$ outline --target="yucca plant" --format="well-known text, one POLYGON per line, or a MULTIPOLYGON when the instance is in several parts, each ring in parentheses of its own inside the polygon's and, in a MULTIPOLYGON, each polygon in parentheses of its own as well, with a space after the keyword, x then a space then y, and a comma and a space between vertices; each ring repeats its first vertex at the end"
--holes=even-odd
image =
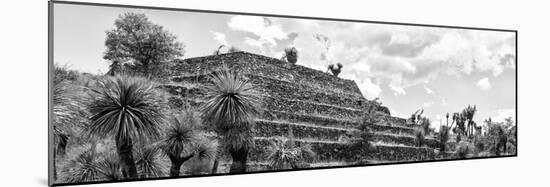
POLYGON ((456 149, 457 149, 455 153, 457 158, 459 158, 461 159, 469 157, 470 153, 471 153, 476 149, 473 146, 469 145, 470 144, 464 141, 459 143, 456 149))
POLYGON ((152 83, 142 78, 123 76, 116 76, 102 79, 98 81, 97 88, 90 88, 91 92, 89 110, 91 114, 90 123, 85 130, 88 137, 95 136, 100 138, 113 137, 116 143, 116 148, 121 164, 124 177, 132 179, 137 177, 137 171, 133 154, 134 142, 139 141, 145 141, 159 137, 159 133, 160 127, 164 122, 163 106, 164 102, 163 98, 157 91, 152 83))
POLYGON ((251 135, 253 119, 259 112, 259 104, 261 100, 253 84, 225 68, 224 70, 214 73, 211 77, 211 83, 205 87, 206 93, 205 97, 206 101, 200 108, 201 114, 204 120, 217 134, 220 138, 221 143, 225 150, 229 152, 233 160, 230 170, 231 173, 241 173, 246 172, 246 165, 249 149, 253 144, 251 135))
POLYGON ((439 132, 439 137, 438 135, 439 143, 439 147, 441 152, 444 152, 446 149, 446 145, 449 138, 450 128, 447 126, 441 126, 439 132))
POLYGON ((301 145, 300 146, 296 145, 292 131, 290 131, 288 138, 282 137, 278 137, 273 141, 268 149, 268 158, 271 168, 276 169, 298 169, 303 164, 312 161, 315 155, 315 154, 309 144, 301 145))
POLYGON ((424 145, 425 139, 425 134, 424 130, 420 128, 416 128, 414 135, 415 135, 415 143, 417 147, 422 147, 424 145))
POLYGON ((186 109, 181 115, 174 117, 172 125, 168 130, 161 146, 164 154, 168 156, 171 162, 170 177, 179 176, 181 167, 183 163, 194 157, 198 157, 200 159, 204 159, 213 158, 216 153, 215 147, 211 145, 204 133, 200 131, 201 121, 194 115, 193 111, 186 109))
POLYGON ((160 177, 164 176, 164 171, 161 165, 160 164, 160 152, 158 148, 154 146, 146 146, 136 151, 136 160, 137 170, 140 176, 140 178, 147 178, 160 177))
POLYGON ((88 148, 81 152, 73 159, 67 162, 63 168, 64 170, 62 173, 61 177, 60 177, 62 181, 72 183, 85 182, 96 181, 100 179, 102 175, 100 171, 99 159, 92 149, 88 148))
MULTIPOLYGON (((86 112, 82 109, 84 104, 76 99, 74 99, 76 88, 71 84, 79 78, 78 72, 69 70, 67 66, 63 66, 55 65, 54 68, 53 93, 52 97, 53 103, 52 107, 53 113, 52 117, 53 119, 53 132, 52 130, 54 147, 53 161, 55 167, 59 158, 64 158, 65 156, 68 145, 72 142, 78 142, 80 139, 79 133, 86 122, 86 112)), ((53 175, 55 180, 57 177, 57 172, 58 168, 54 167, 53 175)))
POLYGON ((83 116, 86 115, 84 111, 82 111, 82 104, 72 99, 72 94, 68 91, 71 89, 70 86, 67 82, 67 80, 62 80, 54 83, 53 90, 53 134, 55 147, 56 151, 56 155, 63 157, 65 155, 65 151, 70 139, 73 135, 78 134, 79 130, 83 125, 85 120, 83 116))
POLYGON ((98 171, 101 175, 100 176, 103 180, 110 181, 115 181, 125 179, 122 175, 122 171, 121 166, 118 161, 118 157, 116 153, 114 151, 110 151, 105 155, 104 155, 102 159, 97 163, 97 167, 98 171))

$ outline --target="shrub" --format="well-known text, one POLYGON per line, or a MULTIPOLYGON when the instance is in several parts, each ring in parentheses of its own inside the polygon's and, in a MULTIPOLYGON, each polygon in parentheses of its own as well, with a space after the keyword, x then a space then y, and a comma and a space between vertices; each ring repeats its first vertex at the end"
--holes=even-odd
POLYGON ((461 159, 469 157, 470 154, 473 153, 474 149, 474 147, 468 143, 464 141, 459 143, 456 149, 457 149, 455 153, 456 157, 461 159))
POLYGON ((298 56, 298 52, 296 48, 294 47, 287 47, 286 49, 285 47, 284 53, 283 60, 292 64, 296 64, 298 56))
POLYGON ((271 168, 276 169, 296 169, 300 167, 306 163, 312 161, 315 155, 310 145, 308 144, 298 146, 295 142, 293 133, 290 130, 288 137, 289 138, 279 137, 275 140, 271 142, 269 149, 268 158, 271 168))
POLYGON ((343 67, 344 66, 340 63, 335 64, 337 65, 331 64, 328 66, 328 70, 335 76, 337 77, 341 72, 341 70, 343 67))

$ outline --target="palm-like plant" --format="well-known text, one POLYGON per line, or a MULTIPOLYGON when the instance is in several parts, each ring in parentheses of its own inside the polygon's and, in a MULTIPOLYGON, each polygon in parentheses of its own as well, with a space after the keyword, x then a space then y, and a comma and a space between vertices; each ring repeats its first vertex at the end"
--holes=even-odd
POLYGON ((422 147, 425 141, 425 132, 424 130, 420 128, 416 128, 415 133, 415 143, 417 147, 422 147))
POLYGON ((209 142, 202 132, 199 130, 200 122, 191 110, 186 109, 181 116, 175 117, 172 126, 169 128, 165 138, 162 143, 162 150, 169 158, 171 162, 170 175, 171 177, 179 176, 181 167, 183 163, 196 156, 201 159, 213 158, 216 152, 214 147, 208 144, 209 142))
POLYGON ((117 151, 124 176, 131 179, 137 177, 137 172, 135 162, 133 155, 133 144, 136 139, 144 141, 160 136, 159 130, 164 120, 163 109, 164 101, 155 89, 154 85, 145 79, 133 77, 119 76, 106 78, 98 81, 97 88, 91 88, 91 103, 88 110, 91 112, 90 123, 85 129, 88 137, 95 135, 101 138, 111 136, 115 138, 117 151))
POLYGON ((239 173, 246 172, 246 165, 249 148, 252 146, 252 138, 251 134, 252 128, 252 121, 255 115, 259 114, 259 108, 260 98, 253 84, 226 69, 213 74, 211 78, 212 84, 206 86, 206 101, 201 107, 202 118, 212 127, 221 139, 222 146, 230 153, 233 160, 230 170, 231 173, 239 173))
POLYGON ((124 179, 122 175, 122 173, 121 166, 118 161, 118 157, 115 152, 110 151, 97 163, 97 167, 98 171, 101 175, 100 175, 103 180, 112 181, 120 180, 124 179))
POLYGON ((86 149, 79 153, 76 158, 67 162, 64 168, 66 170, 62 173, 62 177, 60 177, 63 181, 72 183, 81 182, 86 182, 95 181, 100 179, 101 175, 99 163, 99 160, 96 155, 92 149, 86 149))
POLYGON ((144 178, 159 177, 164 176, 164 171, 162 167, 159 163, 160 157, 160 153, 158 148, 153 146, 149 146, 141 149, 138 149, 136 156, 136 160, 137 170, 140 175, 140 178, 144 178))
POLYGON ((441 126, 439 132, 439 137, 438 135, 439 141, 439 147, 442 152, 446 151, 446 144, 449 139, 450 128, 447 126, 441 126))

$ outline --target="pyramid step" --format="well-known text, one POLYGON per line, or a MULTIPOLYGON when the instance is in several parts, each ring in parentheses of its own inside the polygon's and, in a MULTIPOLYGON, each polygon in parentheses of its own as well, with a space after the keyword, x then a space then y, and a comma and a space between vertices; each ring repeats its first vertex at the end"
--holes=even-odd
MULTIPOLYGON (((391 134, 376 132, 378 133, 374 133, 373 137, 373 141, 376 142, 383 142, 386 144, 391 144, 404 145, 413 147, 417 146, 416 137, 407 135, 399 134, 391 134)), ((423 141, 422 146, 426 146, 432 148, 437 148, 439 144, 437 140, 431 138, 425 137, 423 141)))
POLYGON ((263 97, 264 108, 271 110, 275 110, 280 111, 301 113, 322 115, 336 118, 345 119, 355 119, 363 115, 363 111, 357 109, 338 106, 314 102, 303 101, 291 99, 283 98, 279 98, 263 97))
POLYGON ((385 114, 380 114, 375 117, 379 120, 379 123, 386 125, 395 126, 410 127, 414 127, 414 125, 407 124, 406 122, 407 120, 403 118, 393 116, 385 114))
POLYGON ((358 96, 354 94, 348 94, 339 92, 331 91, 324 89, 315 89, 308 86, 266 77, 258 75, 248 75, 255 83, 259 82, 263 84, 257 84, 259 90, 273 97, 280 98, 293 98, 299 100, 330 104, 335 104, 351 108, 360 109, 367 107, 368 101, 361 96, 358 96))
POLYGON ((259 118, 270 120, 279 120, 297 123, 307 123, 314 124, 318 126, 331 127, 345 128, 347 129, 356 127, 358 124, 357 119, 345 118, 339 118, 331 117, 324 115, 293 112, 282 111, 270 109, 271 110, 264 111, 259 118))
POLYGON ((414 136, 416 129, 414 128, 403 126, 393 126, 377 124, 372 124, 368 127, 374 132, 384 133, 391 134, 401 134, 405 135, 414 136))
MULTIPOLYGON (((290 97, 274 97, 270 95, 261 95, 263 101, 264 107, 272 110, 287 111, 307 113, 313 113, 341 118, 345 118, 356 117, 362 115, 363 113, 361 109, 353 108, 339 105, 335 105, 324 103, 317 102, 310 100, 302 100, 290 97)), ((184 98, 204 98, 205 92, 199 85, 192 83, 182 83, 178 84, 166 84, 159 86, 171 94, 180 96, 184 98)))
POLYGON ((255 125, 255 136, 263 137, 282 136, 288 136, 291 129, 295 138, 304 139, 313 139, 313 138, 326 140, 337 141, 343 138, 349 138, 348 132, 355 129, 350 129, 334 127, 318 126, 313 124, 303 123, 298 123, 282 121, 273 121, 269 120, 257 119, 255 125))
MULTIPOLYGON (((250 75, 254 77, 253 82, 256 83, 258 91, 272 98, 291 98, 295 100, 339 106, 355 109, 361 109, 366 108, 369 102, 366 99, 353 95, 346 96, 340 93, 332 93, 318 90, 279 80, 256 75, 250 75)), ((204 85, 209 81, 207 75, 187 75, 185 76, 177 76, 170 78, 173 82, 181 84, 200 84, 204 85)), ((179 84, 173 84, 171 85, 162 85, 166 88, 173 94, 180 94, 185 93, 188 88, 176 86, 179 84)), ((200 94, 197 96, 204 96, 204 92, 200 90, 192 90, 190 91, 200 94)), ((197 86, 191 89, 198 89, 197 86)), ((192 94, 188 96, 195 96, 192 94)), ((181 95, 185 97, 187 95, 181 95)))
MULTIPOLYGON (((309 144, 314 152, 316 153, 316 161, 331 161, 338 160, 348 162, 358 161, 355 158, 360 157, 364 159, 369 159, 393 161, 408 161, 432 159, 435 157, 433 149, 425 147, 415 147, 403 145, 396 145, 381 143, 375 143, 375 149, 368 151, 357 149, 350 149, 351 144, 345 142, 318 140, 308 140, 296 139, 295 142, 297 146, 304 144, 309 144)), ((269 150, 274 139, 267 137, 255 137, 254 140, 256 147, 249 154, 251 160, 256 161, 268 161, 269 155, 268 156, 269 150)))

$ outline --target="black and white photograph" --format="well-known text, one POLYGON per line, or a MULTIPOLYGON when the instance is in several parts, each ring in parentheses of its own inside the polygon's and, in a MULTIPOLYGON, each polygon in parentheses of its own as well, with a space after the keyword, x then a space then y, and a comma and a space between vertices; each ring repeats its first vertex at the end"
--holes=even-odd
POLYGON ((517 122, 517 30, 475 28, 286 16, 262 14, 84 4, 65 2, 50 2, 49 122, 49 185, 65 185, 287 171, 443 161, 506 157, 516 157, 518 153, 517 122))

